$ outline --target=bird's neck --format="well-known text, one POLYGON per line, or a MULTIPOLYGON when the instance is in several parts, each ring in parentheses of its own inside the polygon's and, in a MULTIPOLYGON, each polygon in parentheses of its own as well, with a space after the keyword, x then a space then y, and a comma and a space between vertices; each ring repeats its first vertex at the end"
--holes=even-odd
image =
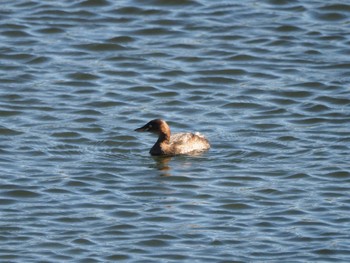
POLYGON ((161 144, 159 143, 169 143, 170 141, 170 132, 161 132, 159 135, 157 142, 157 143, 161 144))

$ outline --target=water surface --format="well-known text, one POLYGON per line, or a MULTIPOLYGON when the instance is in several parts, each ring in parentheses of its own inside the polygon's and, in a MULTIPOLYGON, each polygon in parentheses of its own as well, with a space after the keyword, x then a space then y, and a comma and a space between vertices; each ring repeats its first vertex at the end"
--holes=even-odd
POLYGON ((33 0, 29 1, 2 1, 0 13, 0 243, 0 260, 4 262, 114 262, 118 261, 143 262, 348 262, 350 258, 350 128, 350 58, 349 38, 350 6, 347 1, 234 1, 185 0, 119 1, 96 0, 55 2, 33 0), (174 132, 199 131, 208 137, 213 147, 209 152, 196 156, 181 156, 170 158, 153 158, 147 153, 156 139, 150 135, 132 132, 153 118, 165 118, 174 132))

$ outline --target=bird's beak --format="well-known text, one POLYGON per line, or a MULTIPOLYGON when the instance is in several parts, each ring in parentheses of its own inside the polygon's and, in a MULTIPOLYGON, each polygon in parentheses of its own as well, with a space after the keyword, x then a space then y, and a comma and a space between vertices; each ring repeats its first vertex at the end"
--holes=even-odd
POLYGON ((144 126, 136 129, 133 131, 140 132, 145 132, 149 130, 149 128, 147 124, 144 126))

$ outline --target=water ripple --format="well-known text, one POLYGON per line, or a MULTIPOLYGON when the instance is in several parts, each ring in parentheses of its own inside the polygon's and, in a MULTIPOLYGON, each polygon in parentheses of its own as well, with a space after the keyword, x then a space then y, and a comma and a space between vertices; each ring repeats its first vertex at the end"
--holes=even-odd
POLYGON ((349 228, 349 127, 349 39, 346 26, 350 5, 344 1, 325 3, 314 1, 247 1, 240 3, 201 0, 161 1, 128 1, 86 0, 74 2, 20 1, 3 1, 0 13, 0 59, 1 83, 0 96, 0 162, 2 166, 0 189, 0 203, 2 214, 0 222, 1 260, 6 262, 69 261, 181 261, 185 262, 264 261, 304 261, 347 262, 350 258, 347 232, 349 228), (134 129, 153 118, 167 119, 173 132, 200 131, 209 138, 212 148, 202 155, 153 158, 147 153, 157 139, 150 134, 134 133, 134 129))

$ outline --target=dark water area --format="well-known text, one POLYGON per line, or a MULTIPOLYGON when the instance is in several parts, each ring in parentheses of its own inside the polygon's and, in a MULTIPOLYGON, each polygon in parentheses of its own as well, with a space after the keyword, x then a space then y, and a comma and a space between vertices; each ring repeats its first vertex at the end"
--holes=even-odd
POLYGON ((348 1, 285 0, 243 1, 176 0, 124 1, 98 0, 74 1, 0 1, 0 262, 339 262, 350 262, 350 5, 348 1), (137 133, 133 130, 155 118, 162 118, 168 121, 173 132, 201 131, 211 142, 211 150, 200 155, 165 158, 151 157, 148 152, 157 138, 150 135, 137 133))

